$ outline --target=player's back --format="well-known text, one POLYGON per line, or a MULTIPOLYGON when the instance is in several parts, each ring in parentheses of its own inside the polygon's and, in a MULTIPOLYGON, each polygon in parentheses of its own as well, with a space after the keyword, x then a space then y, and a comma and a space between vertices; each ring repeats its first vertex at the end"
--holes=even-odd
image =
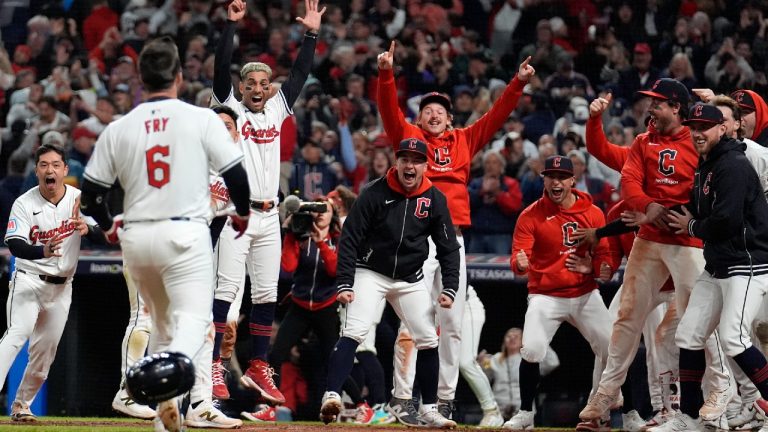
POLYGON ((242 153, 231 143, 226 130, 216 114, 207 109, 199 108, 175 99, 164 99, 140 104, 125 116, 109 125, 95 146, 94 154, 86 172, 88 178, 106 186, 117 177, 125 191, 124 216, 125 221, 158 220, 173 218, 187 218, 204 220, 209 211, 209 166, 214 169, 224 171, 242 159, 242 153))

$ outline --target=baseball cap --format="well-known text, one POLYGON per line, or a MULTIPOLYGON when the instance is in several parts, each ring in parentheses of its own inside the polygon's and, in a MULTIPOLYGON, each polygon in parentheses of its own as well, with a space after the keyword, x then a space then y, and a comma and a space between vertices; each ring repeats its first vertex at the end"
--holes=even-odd
POLYGON ((545 160, 544 170, 542 170, 542 175, 545 175, 557 173, 564 173, 573 176, 573 166, 572 161, 568 157, 557 155, 551 156, 545 160))
POLYGON ((124 83, 120 83, 115 86, 114 92, 117 92, 130 93, 130 87, 128 84, 124 83))
POLYGON ((453 93, 454 95, 454 99, 463 94, 468 94, 473 97, 473 90, 470 86, 466 85, 459 85, 455 87, 453 93))
POLYGON ((730 96, 732 98, 736 101, 743 111, 747 113, 751 112, 756 111, 756 105, 754 100, 750 92, 743 90, 738 90, 731 93, 730 96))
POLYGON ((648 43, 642 42, 640 42, 635 44, 634 48, 634 52, 637 53, 646 54, 650 54, 651 52, 651 48, 648 43))
POLYGON ((410 152, 419 154, 424 156, 425 160, 427 157, 427 144, 422 141, 415 138, 408 138, 403 140, 399 143, 398 148, 395 154, 399 157, 402 152, 410 152))
POLYGON ((637 91, 638 94, 671 101, 679 103, 683 105, 687 105, 689 101, 689 94, 687 88, 680 82, 671 78, 663 78, 656 81, 653 85, 650 90, 645 90, 637 91))
POLYGON ((85 126, 77 126, 72 132, 72 140, 75 141, 82 137, 86 137, 95 139, 99 136, 85 126))
POLYGON ((443 105, 449 113, 452 109, 452 105, 449 97, 442 93, 436 92, 433 92, 423 95, 419 104, 419 111, 423 110, 425 106, 431 103, 437 103, 443 105))
POLYGON ((685 125, 690 125, 696 123, 702 123, 709 124, 711 127, 720 124, 724 121, 723 115, 719 108, 714 106, 701 103, 695 103, 690 109, 688 118, 682 122, 685 125))
POLYGON ((126 55, 119 57, 117 62, 118 64, 123 63, 127 63, 133 65, 134 63, 134 59, 129 56, 126 55))
POLYGON ((65 141, 64 136, 60 132, 51 130, 45 133, 41 140, 41 145, 46 145, 53 144, 64 145, 65 141))

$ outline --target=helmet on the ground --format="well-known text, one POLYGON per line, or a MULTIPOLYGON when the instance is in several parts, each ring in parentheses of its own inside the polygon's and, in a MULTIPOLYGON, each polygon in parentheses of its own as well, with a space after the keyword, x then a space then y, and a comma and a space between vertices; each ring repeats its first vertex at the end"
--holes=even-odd
POLYGON ((164 401, 188 392, 193 386, 195 379, 194 365, 191 359, 183 354, 175 352, 161 352, 142 358, 126 372, 126 389, 129 395, 138 403, 144 405, 164 401))

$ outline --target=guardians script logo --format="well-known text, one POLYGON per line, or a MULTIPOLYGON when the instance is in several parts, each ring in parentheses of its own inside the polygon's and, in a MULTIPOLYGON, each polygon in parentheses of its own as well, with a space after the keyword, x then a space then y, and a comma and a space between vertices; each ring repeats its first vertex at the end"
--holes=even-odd
POLYGON ((274 142, 275 140, 280 134, 274 125, 268 129, 254 129, 249 121, 247 121, 243 124, 241 132, 244 140, 249 140, 256 144, 268 144, 274 142))
POLYGON ((59 227, 48 230, 42 231, 38 225, 31 226, 29 238, 32 244, 39 242, 43 244, 47 243, 52 238, 57 234, 61 235, 61 238, 65 238, 71 236, 76 229, 76 222, 69 220, 64 220, 59 227))
POLYGON ((210 191, 211 195, 215 200, 223 202, 229 202, 229 195, 228 190, 222 180, 218 180, 209 186, 210 191))

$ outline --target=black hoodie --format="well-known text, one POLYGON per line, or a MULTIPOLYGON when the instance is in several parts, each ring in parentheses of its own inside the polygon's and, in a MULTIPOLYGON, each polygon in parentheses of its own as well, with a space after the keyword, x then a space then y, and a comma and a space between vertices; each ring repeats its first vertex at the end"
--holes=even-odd
POLYGON ((696 173, 690 201, 687 205, 694 218, 688 223, 688 233, 704 240, 705 269, 716 278, 726 278, 738 275, 756 275, 768 273, 768 203, 764 195, 756 172, 744 153, 746 146, 743 142, 724 136, 709 152, 706 159, 701 158, 696 173))

